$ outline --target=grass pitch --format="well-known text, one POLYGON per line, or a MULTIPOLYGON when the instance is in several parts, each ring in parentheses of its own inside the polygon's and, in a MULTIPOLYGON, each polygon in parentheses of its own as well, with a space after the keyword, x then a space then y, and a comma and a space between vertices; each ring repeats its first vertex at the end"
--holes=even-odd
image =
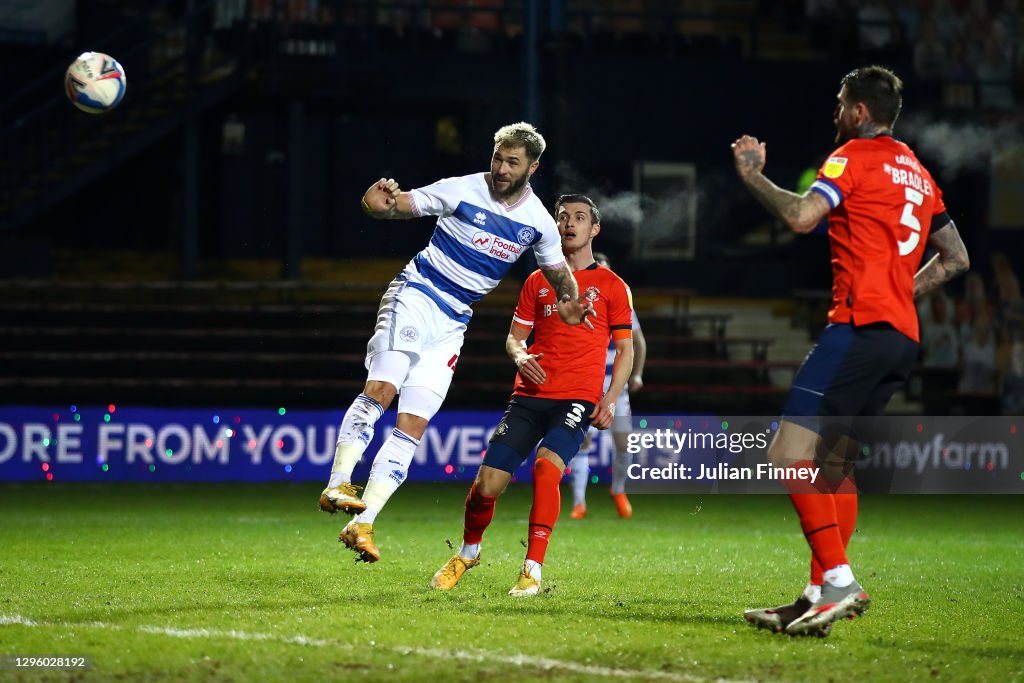
POLYGON ((619 521, 605 490, 592 487, 589 518, 570 521, 566 503, 545 563, 545 594, 529 600, 507 597, 523 558, 530 489, 514 485, 500 501, 483 546, 483 562, 451 593, 432 592, 428 581, 460 539, 465 485, 406 485, 377 522, 382 562, 360 565, 335 539, 345 519, 316 512, 319 483, 262 485, 0 484, 0 655, 90 655, 91 671, 0 669, 0 680, 329 681, 659 680, 854 681, 1024 680, 1024 497, 864 496, 859 527, 849 549, 856 573, 875 603, 863 619, 837 624, 829 639, 792 638, 750 628, 742 619, 743 608, 788 602, 802 589, 807 573, 807 550, 785 496, 634 496, 635 518, 619 521))

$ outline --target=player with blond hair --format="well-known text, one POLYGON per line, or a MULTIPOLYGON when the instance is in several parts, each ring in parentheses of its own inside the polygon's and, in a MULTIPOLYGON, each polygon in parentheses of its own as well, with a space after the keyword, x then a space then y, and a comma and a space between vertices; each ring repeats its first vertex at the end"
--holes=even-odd
POLYGON ((381 178, 364 193, 361 206, 369 216, 379 219, 406 219, 429 215, 439 217, 430 243, 415 255, 384 292, 366 355, 367 382, 347 411, 340 428, 330 479, 319 500, 321 510, 358 515, 341 531, 340 540, 366 563, 380 559, 373 527, 378 514, 405 479, 415 451, 431 419, 441 407, 453 377, 474 303, 492 290, 521 256, 532 248, 544 278, 555 294, 553 309, 566 324, 592 327, 586 317, 591 311, 579 299, 578 287, 561 249, 558 228, 528 183, 546 146, 543 136, 530 124, 523 122, 505 126, 496 131, 489 172, 447 179, 405 192, 394 179, 381 178), (354 469, 374 435, 374 425, 398 395, 398 422, 375 455, 363 497, 350 480, 354 469))

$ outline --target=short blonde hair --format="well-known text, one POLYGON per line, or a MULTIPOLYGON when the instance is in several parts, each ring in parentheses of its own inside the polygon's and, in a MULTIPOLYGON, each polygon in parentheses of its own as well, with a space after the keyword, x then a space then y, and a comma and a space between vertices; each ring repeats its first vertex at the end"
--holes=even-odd
POLYGON ((546 148, 546 142, 543 136, 538 132, 534 126, 526 122, 519 122, 504 126, 497 130, 494 136, 495 148, 510 147, 524 147, 527 155, 532 162, 538 160, 546 148))

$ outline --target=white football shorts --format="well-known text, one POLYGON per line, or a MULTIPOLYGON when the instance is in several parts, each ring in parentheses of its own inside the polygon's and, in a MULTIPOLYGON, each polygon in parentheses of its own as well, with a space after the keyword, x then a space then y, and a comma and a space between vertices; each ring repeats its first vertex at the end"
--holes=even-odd
POLYGON ((424 293, 408 286, 405 281, 396 279, 392 282, 382 298, 373 335, 368 343, 365 364, 370 373, 367 380, 391 381, 390 377, 373 377, 370 360, 383 351, 399 351, 410 355, 410 368, 405 379, 398 388, 417 386, 425 387, 443 397, 447 394, 462 347, 466 325, 449 317, 424 293))

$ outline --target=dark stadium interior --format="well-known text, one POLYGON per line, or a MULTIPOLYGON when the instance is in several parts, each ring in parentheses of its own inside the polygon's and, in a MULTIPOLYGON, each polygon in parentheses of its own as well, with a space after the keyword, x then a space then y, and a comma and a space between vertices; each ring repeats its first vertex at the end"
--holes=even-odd
MULTIPOLYGON (((1018 414, 1024 405, 1024 309, 1018 279, 1024 265, 1024 151, 1020 135, 1024 97, 1024 18, 1015 3, 956 3, 941 15, 929 2, 795 3, 767 0, 379 0, 186 0, 150 2, 78 1, 71 21, 41 26, 9 17, 0 22, 0 54, 11 79, 0 112, 0 385, 6 404, 268 405, 345 406, 365 378, 362 360, 380 293, 402 264, 428 241, 434 222, 377 223, 361 213, 359 196, 379 176, 395 177, 406 188, 485 169, 495 128, 511 121, 532 120, 550 141, 533 186, 548 205, 562 191, 583 191, 595 197, 608 214, 596 244, 631 285, 650 349, 643 390, 633 398, 637 412, 718 410, 735 414, 777 414, 799 359, 823 325, 830 279, 827 240, 822 233, 793 238, 750 197, 736 178, 729 143, 744 132, 768 141, 768 176, 791 188, 833 148, 832 110, 840 76, 865 62, 888 64, 906 79, 904 114, 896 127, 933 171, 972 257, 972 278, 951 282, 939 303, 921 302, 922 364, 894 411, 933 414, 1018 414), (85 47, 116 55, 128 74, 127 98, 113 112, 91 117, 72 108, 59 90, 66 64, 85 47)), ((519 283, 530 269, 523 266, 477 307, 447 407, 501 407, 514 376, 502 346, 519 283)))

